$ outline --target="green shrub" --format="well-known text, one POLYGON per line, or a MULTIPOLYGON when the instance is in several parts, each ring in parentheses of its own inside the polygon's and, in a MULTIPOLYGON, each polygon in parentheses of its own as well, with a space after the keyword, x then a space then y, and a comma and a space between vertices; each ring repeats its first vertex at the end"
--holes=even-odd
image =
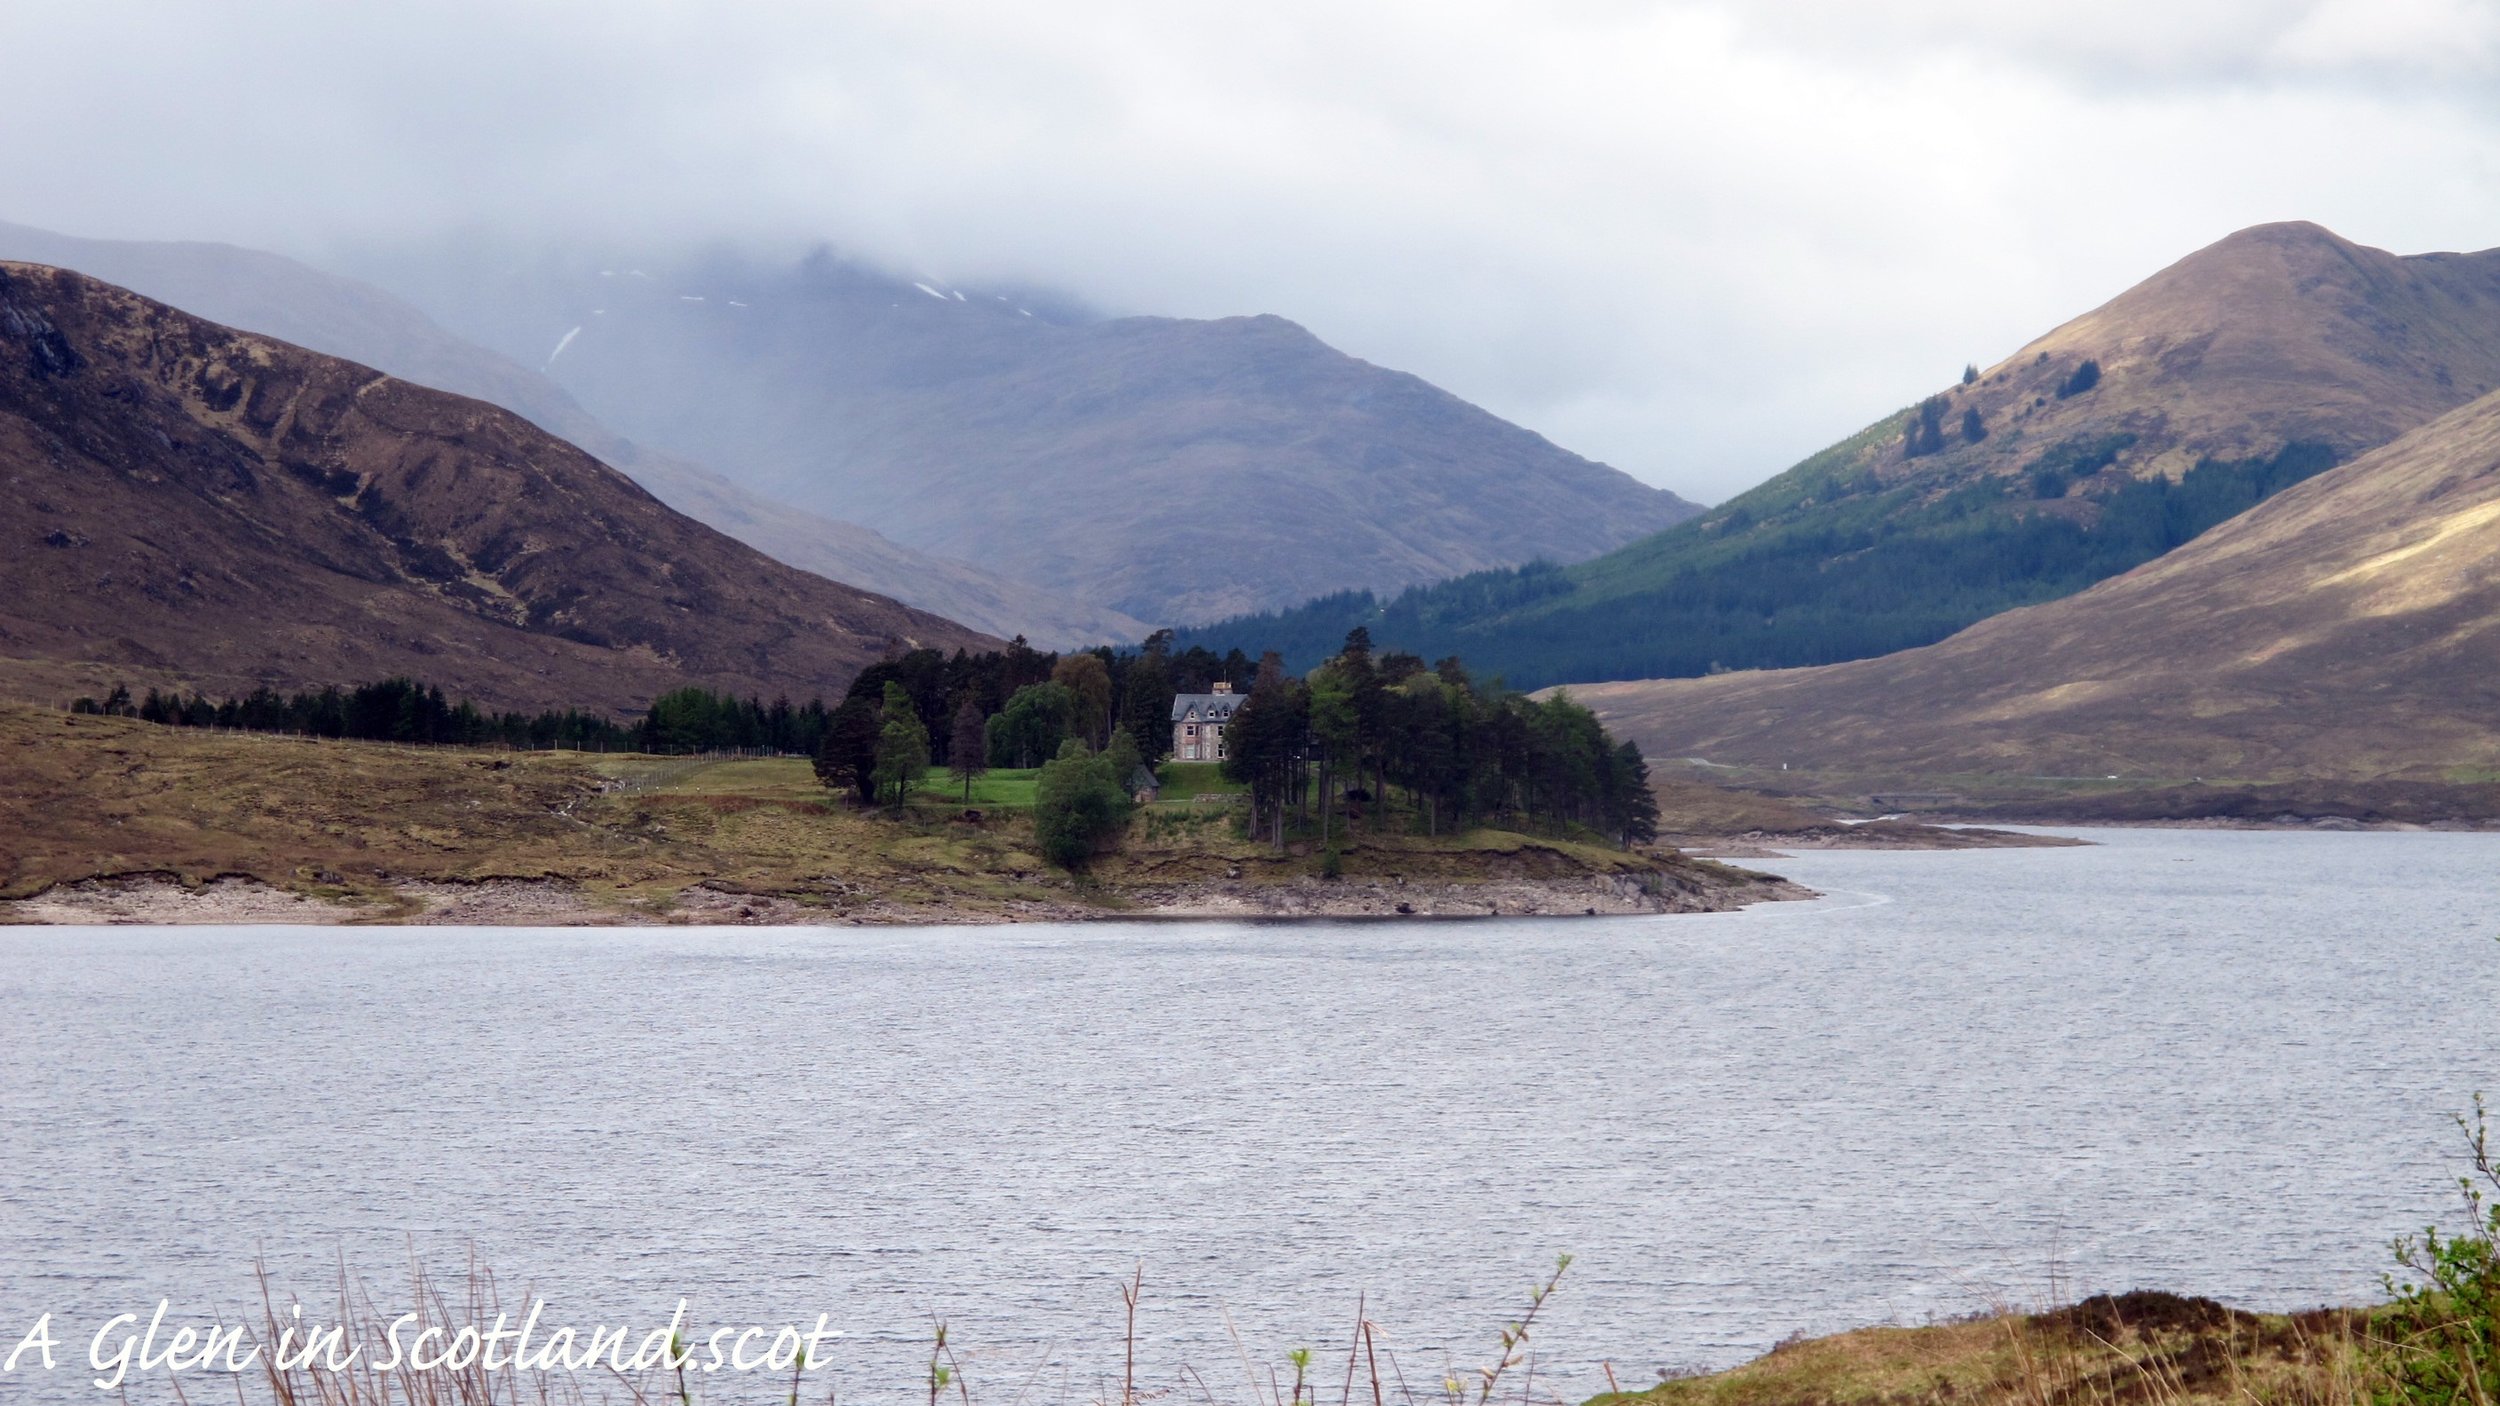
POLYGON ((1071 870, 1082 868, 1095 852, 1126 827, 1134 803, 1108 757, 1094 753, 1080 740, 1070 739, 1056 758, 1042 767, 1035 785, 1034 821, 1038 845, 1047 861, 1071 870))
POLYGON ((2371 1395, 2378 1406, 2487 1406, 2500 1401, 2500 1194, 2500 1172, 2490 1153, 2484 1103, 2478 1094, 2471 1119, 2458 1118, 2471 1148, 2472 1171, 2459 1179, 2469 1216, 2465 1231, 2445 1237, 2435 1228, 2398 1240, 2393 1250, 2403 1277, 2388 1275, 2391 1300, 2375 1333, 2381 1382, 2371 1395))

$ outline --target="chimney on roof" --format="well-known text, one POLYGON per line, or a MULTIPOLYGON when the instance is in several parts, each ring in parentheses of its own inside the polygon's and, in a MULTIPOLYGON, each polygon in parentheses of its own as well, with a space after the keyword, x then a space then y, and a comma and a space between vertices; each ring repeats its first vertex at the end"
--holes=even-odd
POLYGON ((1214 694, 1227 695, 1233 691, 1230 681, 1219 681, 1212 682, 1211 689, 1214 694))

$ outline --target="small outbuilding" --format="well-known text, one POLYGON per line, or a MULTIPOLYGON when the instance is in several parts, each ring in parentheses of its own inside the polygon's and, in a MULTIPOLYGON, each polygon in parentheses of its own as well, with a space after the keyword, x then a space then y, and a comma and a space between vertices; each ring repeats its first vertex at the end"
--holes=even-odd
POLYGON ((1161 786, 1159 778, 1152 768, 1141 763, 1133 771, 1128 783, 1128 788, 1135 803, 1142 805, 1154 803, 1159 797, 1161 786))

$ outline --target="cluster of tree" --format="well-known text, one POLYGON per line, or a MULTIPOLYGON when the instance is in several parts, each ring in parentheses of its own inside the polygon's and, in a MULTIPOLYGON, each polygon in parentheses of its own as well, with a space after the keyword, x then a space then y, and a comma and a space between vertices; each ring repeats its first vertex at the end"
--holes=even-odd
POLYGON ((1179 638, 1201 649, 1277 649, 1289 668, 1310 668, 1358 625, 1389 647, 1428 657, 1463 654, 1481 671, 1521 688, 1616 678, 1696 676, 1718 669, 1789 667, 1861 658, 1934 642, 2002 610, 2064 596, 2158 556, 2279 491, 2333 466, 2337 455, 2320 444, 2294 444, 2265 459, 2203 461, 2176 481, 2100 474, 2131 441, 2107 435, 2053 445, 2020 476, 1980 482, 1930 499, 1914 486, 1887 487, 1855 468, 1811 512, 1755 518, 1733 512, 1679 527, 1657 539, 1640 587, 1621 589, 1619 561, 1607 594, 1579 603, 1581 573, 1544 564, 1411 589, 1388 601, 1357 592, 1187 631, 1179 638), (2086 482, 2089 510, 2075 514, 2040 512, 2037 498, 2061 495, 2086 482))
POLYGON ((1167 630, 1129 651, 1104 648, 1060 654, 1036 651, 1019 639, 1004 650, 981 653, 918 650, 872 665, 855 680, 842 703, 827 715, 816 748, 818 774, 832 788, 850 790, 862 804, 894 803, 908 793, 882 789, 878 780, 880 749, 903 709, 917 723, 925 766, 943 766, 961 782, 968 798, 972 780, 989 768, 1039 768, 1057 759, 1071 740, 1105 756, 1123 736, 1141 761, 1157 762, 1169 752, 1169 703, 1175 692, 1204 692, 1219 680, 1245 690, 1255 674, 1254 662, 1239 650, 1221 654, 1201 647, 1177 648, 1167 630))
POLYGON ((2115 463, 2119 455, 2136 442, 2138 436, 2128 431, 2094 437, 2088 436, 2066 440, 2046 451, 2033 461, 2029 470, 2035 497, 2050 499, 2066 496, 2072 483, 2089 478, 2115 463))
POLYGON ((2058 399, 2067 399, 2087 392, 2096 387, 2101 377, 2101 368, 2096 359, 2086 358, 2060 384, 2056 392, 2058 399))
POLYGON ((808 755, 818 748, 831 713, 821 698, 796 706, 784 697, 767 704, 753 698, 741 699, 696 687, 677 689, 656 699, 639 726, 643 750, 660 753, 696 753, 733 750, 808 755))
POLYGON ((1904 458, 1915 458, 1942 452, 1947 447, 1941 424, 1949 403, 1944 396, 1932 396, 1921 402, 1904 434, 1904 458))
MULTIPOLYGON (((1932 396, 1921 402, 1903 432, 1903 458, 1911 459, 1942 453, 1949 447, 1944 427, 1945 418, 1950 405, 1948 396, 1932 396)), ((1975 405, 1964 408, 1960 418, 1960 437, 1964 443, 1975 444, 1985 440, 1989 433, 1982 412, 1975 405)), ((1976 380, 1975 368, 1966 368, 1964 385, 1976 380)))
POLYGON ((624 725, 606 717, 576 709, 531 714, 483 711, 467 701, 450 702, 441 689, 400 677, 343 690, 337 687, 285 695, 263 687, 244 697, 215 701, 195 692, 189 698, 152 689, 136 703, 127 686, 116 685, 104 699, 81 698, 72 704, 72 712, 126 716, 166 725, 425 744, 620 751, 654 750, 644 724, 624 725))
POLYGON ((1245 704, 1227 729, 1226 776, 1250 786, 1253 827, 1282 847, 1288 825, 1316 825, 1323 847, 1334 843, 1341 804, 1374 802, 1402 790, 1434 833, 1488 821, 1519 827, 1578 825, 1625 843, 1654 839, 1658 812, 1638 746, 1613 740, 1591 712, 1562 695, 1541 701, 1475 680, 1454 656, 1430 668, 1411 652, 1375 656, 1369 633, 1357 626, 1338 653, 1300 680, 1291 676, 1273 652, 1263 658, 1245 704))

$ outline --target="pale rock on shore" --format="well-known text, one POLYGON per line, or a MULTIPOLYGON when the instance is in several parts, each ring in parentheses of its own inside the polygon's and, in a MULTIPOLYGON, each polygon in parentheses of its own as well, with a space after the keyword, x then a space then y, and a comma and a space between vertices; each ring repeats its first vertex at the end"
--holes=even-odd
POLYGON ((1679 877, 1621 875, 1451 883, 1401 883, 1395 880, 1306 878, 1266 883, 1225 880, 1142 887, 1106 894, 1102 904, 1008 900, 992 904, 907 902, 881 896, 834 895, 833 903, 812 903, 697 884, 659 903, 601 904, 562 882, 527 879, 397 883, 391 902, 371 903, 303 895, 247 878, 227 877, 193 888, 159 874, 87 880, 0 904, 0 923, 78 925, 372 924, 512 926, 978 924, 1136 919, 1415 918, 1632 915, 1730 911, 1758 902, 1811 898, 1811 890, 1767 875, 1709 884, 1679 877))

